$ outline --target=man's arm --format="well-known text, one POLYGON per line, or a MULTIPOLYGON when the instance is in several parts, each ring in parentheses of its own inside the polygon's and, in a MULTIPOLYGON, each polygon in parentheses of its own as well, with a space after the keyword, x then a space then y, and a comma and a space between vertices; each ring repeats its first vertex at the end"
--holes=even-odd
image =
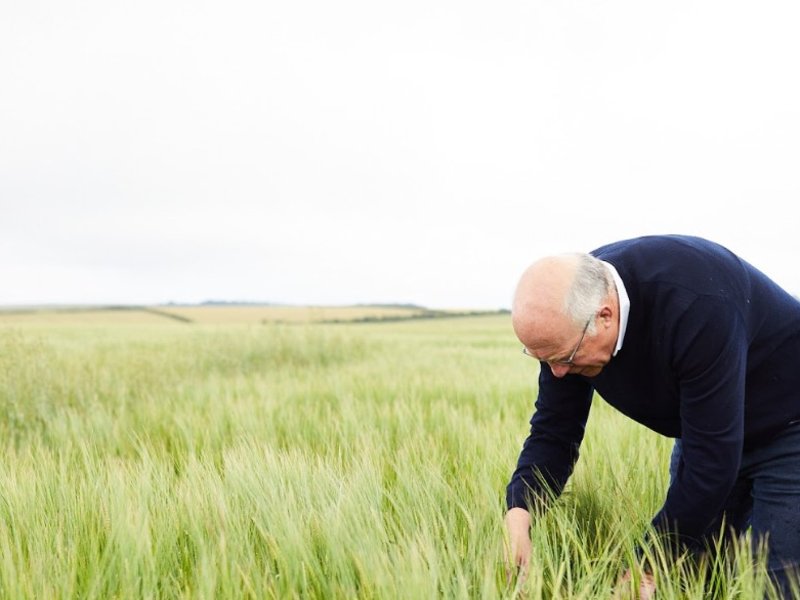
POLYGON ((547 365, 542 362, 539 380, 539 392, 529 434, 524 444, 517 463, 517 467, 507 487, 507 511, 505 521, 508 538, 506 561, 510 574, 517 569, 523 580, 529 567, 531 551, 530 534, 532 503, 542 506, 547 498, 560 493, 572 471, 583 436, 593 393, 591 385, 583 378, 568 376, 562 379, 555 378, 547 365))
POLYGON ((747 362, 747 338, 744 324, 733 306, 722 302, 697 302, 678 325, 675 340, 673 369, 678 379, 681 415, 682 463, 669 488, 665 504, 653 520, 654 526, 677 538, 682 546, 697 549, 700 541, 721 510, 738 474, 744 437, 744 397, 747 362))
POLYGON ((559 379, 553 376, 548 366, 542 362, 539 377, 539 390, 534 413, 530 421, 530 432, 523 445, 515 470, 507 487, 507 508, 524 508, 530 512, 532 499, 545 500, 561 493, 577 460, 591 404, 593 389, 589 382, 579 376, 569 376, 559 379))

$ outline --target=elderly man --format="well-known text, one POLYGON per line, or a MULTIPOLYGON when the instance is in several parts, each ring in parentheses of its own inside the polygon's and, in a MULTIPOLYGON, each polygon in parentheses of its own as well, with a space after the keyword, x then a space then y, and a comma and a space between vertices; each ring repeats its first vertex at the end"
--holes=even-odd
POLYGON ((671 481, 664 503, 652 524, 690 551, 699 551, 720 526, 722 516, 739 531, 751 525, 756 541, 768 535, 770 574, 788 597, 791 576, 800 564, 800 303, 765 275, 720 245, 693 236, 648 236, 605 245, 589 254, 552 256, 537 261, 524 272, 516 290, 512 312, 513 326, 526 354, 541 362, 538 394, 530 430, 508 487, 506 520, 512 560, 524 570, 530 561, 530 507, 548 491, 561 492, 577 459, 594 391, 625 415, 659 433, 677 439, 670 467, 671 481))

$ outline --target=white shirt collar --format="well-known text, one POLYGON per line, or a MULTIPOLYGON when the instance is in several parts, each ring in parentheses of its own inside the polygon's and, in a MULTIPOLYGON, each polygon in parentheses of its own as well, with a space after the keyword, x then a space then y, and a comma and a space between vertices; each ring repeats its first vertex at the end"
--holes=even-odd
POLYGON ((630 300, 622 280, 614 266, 606 261, 602 261, 612 275, 617 290, 619 305, 619 332, 616 347, 612 356, 616 356, 619 351, 622 347, 630 310, 630 300))

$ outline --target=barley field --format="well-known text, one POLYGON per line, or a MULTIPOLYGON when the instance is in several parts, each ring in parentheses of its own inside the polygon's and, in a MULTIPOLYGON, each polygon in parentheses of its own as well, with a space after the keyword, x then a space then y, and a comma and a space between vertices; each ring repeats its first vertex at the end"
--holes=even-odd
MULTIPOLYGON (((322 324, 298 317, 288 324, 259 319, 197 317, 190 323, 146 313, 108 311, 104 314, 0 316, 0 598, 238 598, 608 598, 666 489, 669 442, 625 419, 596 398, 578 466, 564 495, 532 527, 534 554, 528 580, 509 579, 503 564, 505 487, 525 436, 535 396, 537 364, 521 354, 506 315, 369 323, 322 324)), ((671 563, 658 577, 658 598, 758 598, 768 591, 763 572, 743 546, 706 564, 671 563)))

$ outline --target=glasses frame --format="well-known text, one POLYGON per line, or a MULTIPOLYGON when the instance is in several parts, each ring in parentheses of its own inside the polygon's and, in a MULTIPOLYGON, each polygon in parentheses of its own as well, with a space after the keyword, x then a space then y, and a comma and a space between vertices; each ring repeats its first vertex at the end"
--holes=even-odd
MULTIPOLYGON (((560 365, 570 366, 574 364, 574 359, 583 341, 588 330, 589 325, 594 317, 590 317, 586 322, 579 340, 576 346, 567 359, 559 360, 543 361, 548 363, 560 365)), ((537 358, 528 352, 528 348, 523 346, 522 353, 532 358, 537 358)))

